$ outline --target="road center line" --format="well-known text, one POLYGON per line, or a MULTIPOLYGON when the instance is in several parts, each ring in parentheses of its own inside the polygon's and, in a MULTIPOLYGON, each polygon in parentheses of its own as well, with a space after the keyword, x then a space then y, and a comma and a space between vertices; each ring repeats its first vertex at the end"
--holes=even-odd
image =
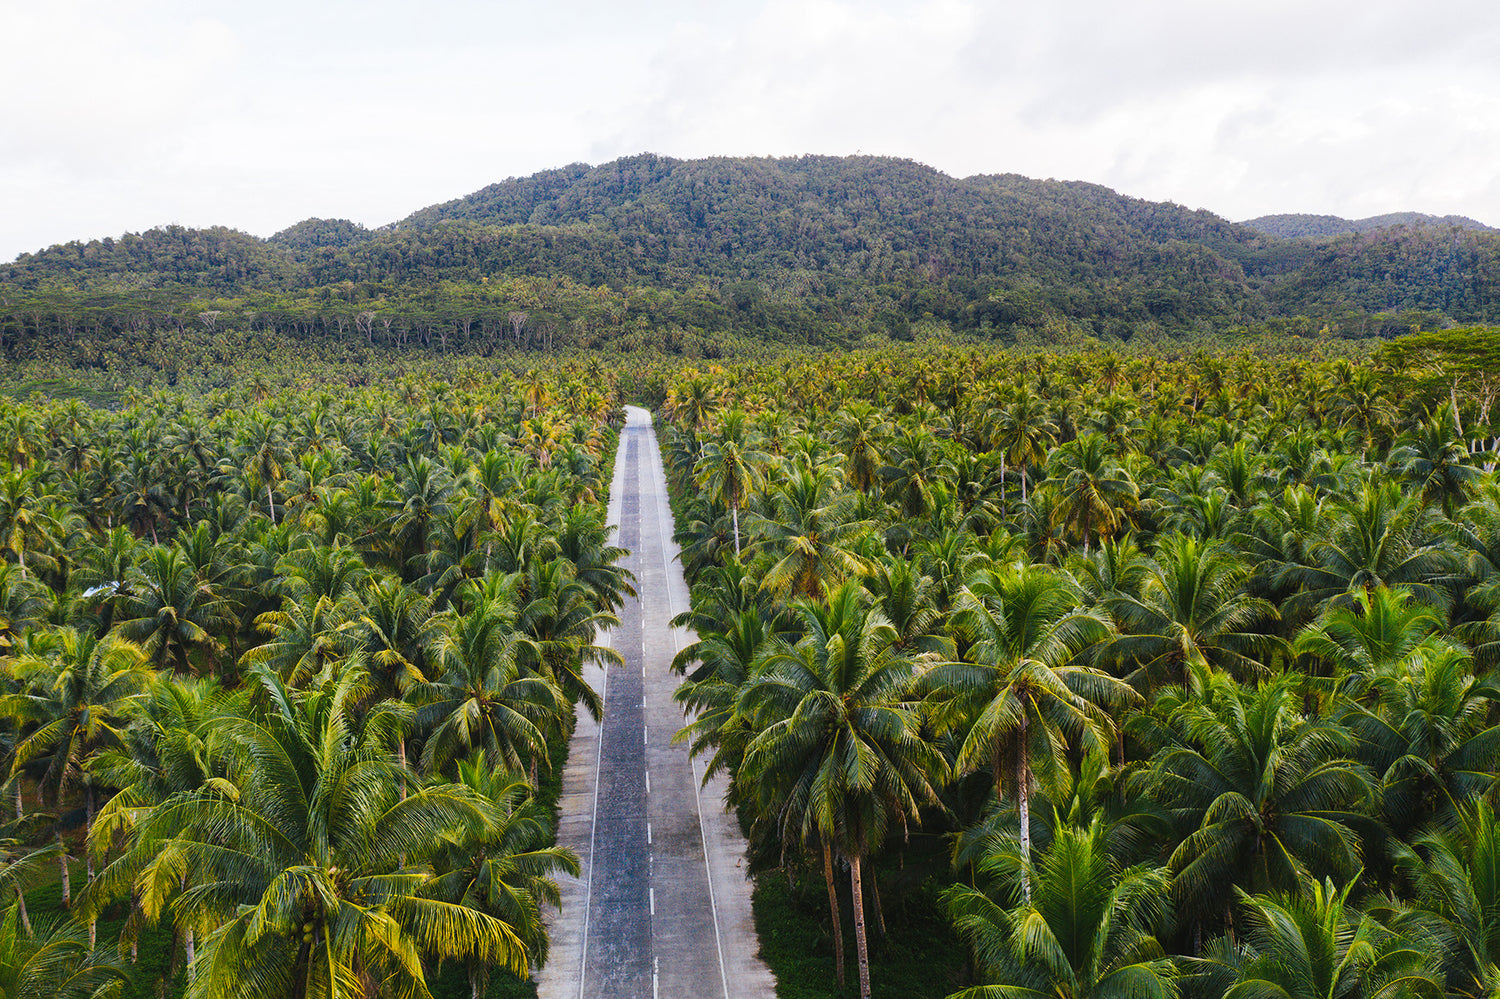
MULTIPOLYGON (((666 527, 668 512, 665 508, 665 473, 660 449, 655 437, 654 420, 647 428, 652 458, 650 465, 653 471, 653 492, 656 502, 661 543, 660 548, 665 578, 665 587, 669 622, 676 614, 673 598, 672 573, 667 553, 668 544, 673 543, 672 534, 666 527)), ((702 807, 702 784, 695 761, 690 754, 689 761, 694 780, 694 800, 698 816, 709 898, 714 925, 715 939, 724 996, 729 999, 730 993, 728 984, 721 929, 702 807)), ((680 652, 679 629, 669 627, 674 653, 680 652)))

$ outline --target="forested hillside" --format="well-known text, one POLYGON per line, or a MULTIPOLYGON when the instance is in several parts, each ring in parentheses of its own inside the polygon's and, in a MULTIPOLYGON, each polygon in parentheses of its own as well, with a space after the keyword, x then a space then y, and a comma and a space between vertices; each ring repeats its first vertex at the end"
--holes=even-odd
POLYGON ((720 356, 746 338, 777 343, 847 344, 871 335, 905 339, 932 325, 1001 340, 1058 329, 1110 339, 1222 329, 1318 332, 1361 337, 1456 321, 1486 321, 1500 311, 1500 233, 1440 220, 1375 229, 1330 240, 1284 239, 1199 211, 1122 196, 1097 185, 1000 175, 953 178, 911 161, 874 157, 680 160, 644 154, 596 167, 580 164, 499 183, 375 231, 344 220, 309 219, 264 240, 229 229, 168 227, 111 239, 61 245, 0 265, 0 349, 13 357, 76 347, 81 365, 110 354, 138 356, 152 331, 233 330, 365 342, 371 349, 465 351, 614 345, 720 356))
POLYGON ((1436 216, 1413 212, 1399 212, 1353 220, 1331 215, 1301 214, 1280 214, 1263 216, 1245 221, 1242 225, 1281 239, 1311 238, 1323 239, 1402 226, 1420 227, 1424 226, 1492 231, 1496 231, 1471 218, 1456 215, 1436 216))

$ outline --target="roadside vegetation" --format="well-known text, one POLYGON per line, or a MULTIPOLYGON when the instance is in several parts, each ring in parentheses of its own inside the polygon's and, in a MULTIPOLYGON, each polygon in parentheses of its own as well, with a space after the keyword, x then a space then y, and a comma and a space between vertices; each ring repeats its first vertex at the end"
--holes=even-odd
POLYGON ((611 654, 593 644, 595 626, 609 622, 632 585, 605 533, 604 504, 620 413, 611 381, 580 370, 473 372, 451 381, 421 370, 390 386, 319 380, 311 358, 265 366, 229 387, 114 393, 96 380, 62 396, 0 401, 0 724, 5 749, 0 968, 6 994, 231 997, 534 995, 528 976, 548 953, 541 911, 557 901, 556 875, 578 869, 576 857, 554 846, 556 780, 575 715, 596 703, 578 667, 611 654))
POLYGON ((636 400, 659 411, 698 640, 678 657, 687 743, 730 782, 730 802, 750 836, 762 946, 784 996, 1159 997, 1490 995, 1500 986, 1493 919, 1500 614, 1500 494, 1494 472, 1500 337, 1478 327, 1361 346, 1323 337, 1105 345, 1083 337, 1001 350, 944 336, 846 353, 751 352, 718 366, 650 353, 466 356, 435 348, 360 357, 357 345, 166 334, 147 351, 82 368, 43 350, 9 364, 0 401, 0 731, 3 735, 0 972, 11 995, 247 996, 523 996, 548 944, 538 914, 577 859, 555 848, 551 807, 572 717, 594 701, 578 672, 631 585, 603 523, 621 403, 636 400))
POLYGON ((1500 484, 1494 474, 1500 337, 1482 327, 1396 340, 1365 360, 1302 355, 1166 357, 959 350, 822 357, 815 365, 736 363, 677 372, 662 409, 697 642, 679 655, 682 703, 696 713, 682 736, 730 781, 729 801, 751 836, 763 933, 798 919, 806 929, 790 947, 777 935, 765 947, 786 996, 952 995, 966 999, 1041 997, 1486 996, 1496 993, 1496 768, 1500 761, 1500 484))

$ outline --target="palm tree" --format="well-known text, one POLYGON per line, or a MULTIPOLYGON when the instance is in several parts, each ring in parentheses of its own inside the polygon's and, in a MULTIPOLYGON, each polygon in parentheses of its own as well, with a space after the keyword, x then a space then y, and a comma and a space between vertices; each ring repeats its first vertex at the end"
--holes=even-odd
POLYGON ((83 927, 63 921, 39 927, 35 932, 18 924, 18 909, 11 906, 0 919, 0 996, 4 999, 92 999, 113 994, 127 978, 125 970, 106 955, 93 952, 84 939, 83 927))
POLYGON ((1337 502, 1335 514, 1325 516, 1298 560, 1281 565, 1278 578, 1299 588, 1283 605, 1282 614, 1294 618, 1314 611, 1330 601, 1347 605, 1355 591, 1380 586, 1409 588, 1415 599, 1445 611, 1452 599, 1446 584, 1454 578, 1458 565, 1456 553, 1436 532, 1430 513, 1413 499, 1403 499, 1397 482, 1370 482, 1355 500, 1337 502))
POLYGON ((1355 592, 1347 605, 1327 605, 1317 621, 1298 634, 1291 647, 1297 656, 1313 660, 1307 665, 1334 678, 1336 689, 1353 698, 1359 698, 1379 679, 1397 677, 1424 663, 1429 657, 1445 655, 1457 649, 1455 644, 1439 637, 1443 623, 1429 606, 1413 601, 1408 590, 1379 586, 1355 592))
POLYGON ((741 538, 739 520, 739 512, 751 492, 759 488, 760 476, 759 466, 767 457, 745 447, 741 442, 733 439, 706 442, 695 466, 695 478, 700 488, 704 489, 712 500, 722 504, 730 510, 733 526, 736 558, 741 556, 741 538))
POLYGON ((1138 503, 1139 489, 1129 475, 1109 455, 1107 438, 1096 433, 1077 438, 1055 450, 1049 460, 1051 479, 1058 489, 1058 501, 1053 510, 1053 525, 1070 527, 1081 539, 1086 554, 1091 543, 1114 534, 1138 503))
POLYGON ((0 473, 0 549, 14 555, 23 577, 27 574, 26 552, 46 545, 57 529, 57 522, 50 512, 35 469, 16 467, 0 473))
POLYGON ((1027 500, 1027 474, 1031 467, 1040 465, 1045 461, 1048 449, 1056 439, 1058 428, 1048 414, 1043 403, 1035 394, 1027 390, 1020 393, 999 415, 992 432, 992 449, 1001 455, 1001 476, 1003 481, 1006 461, 1017 468, 1021 475, 1021 499, 1024 504, 1027 500))
MULTIPOLYGON (((30 765, 46 763, 38 783, 59 805, 66 789, 83 782, 86 833, 92 826, 96 811, 95 788, 87 769, 89 758, 105 748, 120 745, 125 724, 134 716, 144 698, 150 676, 142 648, 113 635, 105 638, 67 628, 59 630, 48 648, 37 647, 17 665, 28 684, 23 691, 0 696, 0 715, 34 727, 16 746, 13 758, 11 780, 30 765)), ((60 860, 64 906, 71 902, 71 888, 65 853, 60 860)), ((88 881, 95 877, 91 854, 87 860, 88 881)), ((61 828, 56 833, 61 845, 61 828)))
POLYGON ((1357 913, 1349 904, 1349 896, 1356 886, 1352 881, 1337 889, 1331 881, 1316 882, 1306 878, 1298 888, 1286 892, 1255 896, 1238 893, 1249 951, 1238 980, 1225 994, 1224 999, 1346 999, 1353 997, 1429 996, 1435 999, 1444 993, 1433 955, 1422 942, 1404 939, 1370 916, 1357 913))
POLYGON ((799 467, 777 486, 770 499, 769 515, 757 518, 758 545, 763 545, 775 561, 763 574, 761 586, 778 597, 817 598, 837 588, 844 579, 858 571, 865 564, 849 547, 865 529, 864 523, 847 518, 845 502, 833 492, 834 484, 827 474, 799 467))
POLYGON ((423 958, 452 957, 502 964, 518 975, 526 974, 526 947, 512 928, 491 915, 422 894, 434 878, 428 862, 452 837, 481 837, 501 821, 492 804, 461 785, 429 786, 397 799, 398 768, 383 749, 386 734, 353 724, 350 708, 361 698, 363 677, 357 669, 306 693, 291 691, 269 672, 256 667, 253 674, 268 706, 255 715, 218 723, 214 749, 224 776, 197 790, 176 795, 154 809, 138 827, 134 847, 120 861, 116 883, 141 885, 141 909, 154 920, 170 905, 182 923, 211 929, 203 942, 187 992, 188 999, 333 996, 426 995, 423 958))
POLYGON ((1204 663, 1242 677, 1256 676, 1265 669, 1260 660, 1277 646, 1275 638, 1252 629, 1275 618, 1275 608, 1263 599, 1251 596, 1242 589, 1249 572, 1226 545, 1175 533, 1160 540, 1139 597, 1123 592, 1105 598, 1103 604, 1118 623, 1119 634, 1101 649, 1100 662, 1133 667, 1131 678, 1139 689, 1150 690, 1167 679, 1185 682, 1192 676, 1191 665, 1204 663))
POLYGON ((989 764, 997 803, 1009 795, 1017 803, 1022 858, 1030 857, 1030 798, 1037 777, 1054 790, 1070 770, 1064 753, 1071 747, 1093 750, 1108 745, 1110 722, 1104 706, 1124 703, 1131 691, 1117 680, 1076 660, 1081 652, 1108 632, 1103 620, 1080 609, 1080 593, 1069 578, 1044 567, 1019 565, 1009 570, 981 570, 961 597, 952 624, 961 641, 962 659, 935 667, 920 681, 941 727, 963 733, 955 765, 960 772, 989 764))
MULTIPOLYGON (((538 966, 546 959, 549 936, 542 919, 541 905, 560 906, 560 890, 552 875, 561 870, 577 878, 580 865, 571 850, 547 845, 553 840, 554 824, 544 807, 533 800, 533 787, 503 770, 493 769, 477 758, 457 763, 458 783, 489 803, 498 821, 476 837, 463 830, 446 838, 432 860, 437 876, 422 895, 487 914, 509 926, 524 945, 528 964, 538 966)), ((489 968, 472 958, 467 963, 473 999, 481 997, 489 968)))
POLYGON ((599 630, 619 626, 619 619, 609 611, 596 609, 593 592, 574 576, 571 563, 560 559, 534 565, 525 582, 526 601, 517 614, 516 626, 533 644, 539 658, 542 675, 558 686, 570 701, 582 704, 595 720, 602 718, 604 700, 584 679, 582 668, 585 663, 619 664, 624 662, 616 650, 597 644, 594 640, 599 630))
POLYGON ((1427 505, 1438 504, 1447 518, 1453 519, 1457 508, 1471 497, 1476 487, 1485 478, 1482 469, 1469 463, 1470 458, 1467 445, 1457 427, 1451 407, 1444 405, 1421 422, 1409 441, 1391 452, 1389 462, 1399 468, 1404 478, 1418 485, 1422 502, 1427 505))
POLYGON ((357 654, 360 646, 354 634, 357 606, 352 599, 337 600, 325 595, 304 593, 300 599, 289 596, 283 598, 281 608, 257 615, 254 622, 257 631, 269 637, 268 641, 245 652, 240 660, 241 668, 263 663, 291 686, 300 686, 357 654))
POLYGON ((126 617, 116 626, 122 636, 139 643, 156 668, 171 667, 181 674, 191 670, 191 653, 197 650, 216 657, 223 652, 223 644, 214 634, 227 632, 237 624, 221 596, 208 584, 203 582, 176 546, 153 547, 143 562, 135 569, 121 613, 126 617))
POLYGON ((1371 705, 1352 704, 1343 721, 1359 740, 1358 756, 1379 779, 1381 814, 1388 828, 1403 838, 1435 816, 1488 793, 1495 784, 1496 767, 1500 765, 1500 727, 1493 723, 1492 708, 1500 696, 1500 688, 1469 673, 1471 661, 1466 654, 1451 650, 1432 652, 1410 663, 1409 668, 1376 676, 1368 683, 1375 702, 1371 705))
POLYGON ((836 416, 833 431, 834 444, 845 454, 845 474, 850 486, 863 493, 869 493, 874 487, 884 460, 881 447, 889 427, 874 407, 866 402, 857 400, 844 407, 836 416))
POLYGON ((468 614, 449 613, 431 651, 437 678, 412 693, 419 706, 418 724, 428 731, 421 762, 428 773, 440 772, 452 761, 482 750, 490 766, 504 765, 519 773, 546 757, 545 727, 554 726, 567 709, 566 697, 548 677, 524 674, 521 659, 525 648, 533 658, 538 652, 527 637, 515 627, 513 612, 497 599, 480 597, 468 614))
POLYGON ((1400 865, 1413 885, 1417 912, 1428 914, 1436 920, 1441 949, 1449 965, 1449 994, 1476 998, 1494 996, 1500 989, 1500 910, 1494 903, 1500 896, 1500 827, 1492 804, 1482 799, 1458 807, 1454 822, 1427 831, 1401 856, 1400 865))
POLYGON ((1360 866, 1359 837, 1372 789, 1369 773, 1349 757, 1354 745, 1348 732, 1334 723, 1299 715, 1290 682, 1283 677, 1250 690, 1201 666, 1201 698, 1175 689, 1161 694, 1152 710, 1171 729, 1170 741, 1153 758, 1146 778, 1151 791, 1177 822, 1183 837, 1169 859, 1174 889, 1183 912, 1197 924, 1227 914, 1231 888, 1238 885, 1256 891, 1295 890, 1303 873, 1351 878, 1360 866))
POLYGON ((942 781, 947 766, 938 751, 920 735, 920 713, 910 694, 914 665, 910 657, 894 649, 895 632, 879 613, 868 609, 859 586, 849 581, 832 594, 827 604, 798 604, 806 635, 795 647, 768 655, 762 672, 741 689, 740 710, 758 732, 748 743, 737 781, 747 788, 761 819, 781 833, 783 840, 809 846, 815 839, 823 844, 836 939, 840 934, 828 849, 835 848, 849 862, 861 998, 869 998, 870 986, 863 894, 863 860, 883 843, 889 824, 916 820, 921 804, 937 800, 935 786, 942 781))
POLYGON ((959 992, 952 999, 1176 999, 1176 968, 1154 934, 1167 924, 1169 888, 1164 870, 1145 866, 1123 867, 1111 857, 1105 824, 1097 820, 1082 829, 1059 824, 1055 838, 1036 866, 1033 887, 1029 862, 1001 850, 989 855, 982 868, 997 883, 991 892, 957 884, 945 892, 942 900, 960 935, 970 943, 980 975, 990 983, 959 992))

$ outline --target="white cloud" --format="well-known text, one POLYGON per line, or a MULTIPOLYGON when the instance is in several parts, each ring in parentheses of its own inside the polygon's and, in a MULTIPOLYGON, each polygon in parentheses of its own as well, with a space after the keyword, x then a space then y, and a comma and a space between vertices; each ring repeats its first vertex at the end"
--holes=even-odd
POLYGON ((1029 2, 1014 0, 800 0, 523 3, 447 0, 421 5, 384 0, 265 0, 253 5, 217 0, 54 0, 46 4, 0 3, 0 250, 0 260, 40 245, 168 223, 227 224, 265 235, 308 215, 343 216, 378 225, 501 179, 583 159, 594 163, 645 150, 680 156, 865 152, 910 156, 956 175, 1008 172, 1101 182, 1133 195, 1172 200, 1239 218, 1282 210, 1356 215, 1406 209, 1467 214, 1500 225, 1500 24, 1487 0, 1277 0, 1231 5, 1174 0, 1029 2))

